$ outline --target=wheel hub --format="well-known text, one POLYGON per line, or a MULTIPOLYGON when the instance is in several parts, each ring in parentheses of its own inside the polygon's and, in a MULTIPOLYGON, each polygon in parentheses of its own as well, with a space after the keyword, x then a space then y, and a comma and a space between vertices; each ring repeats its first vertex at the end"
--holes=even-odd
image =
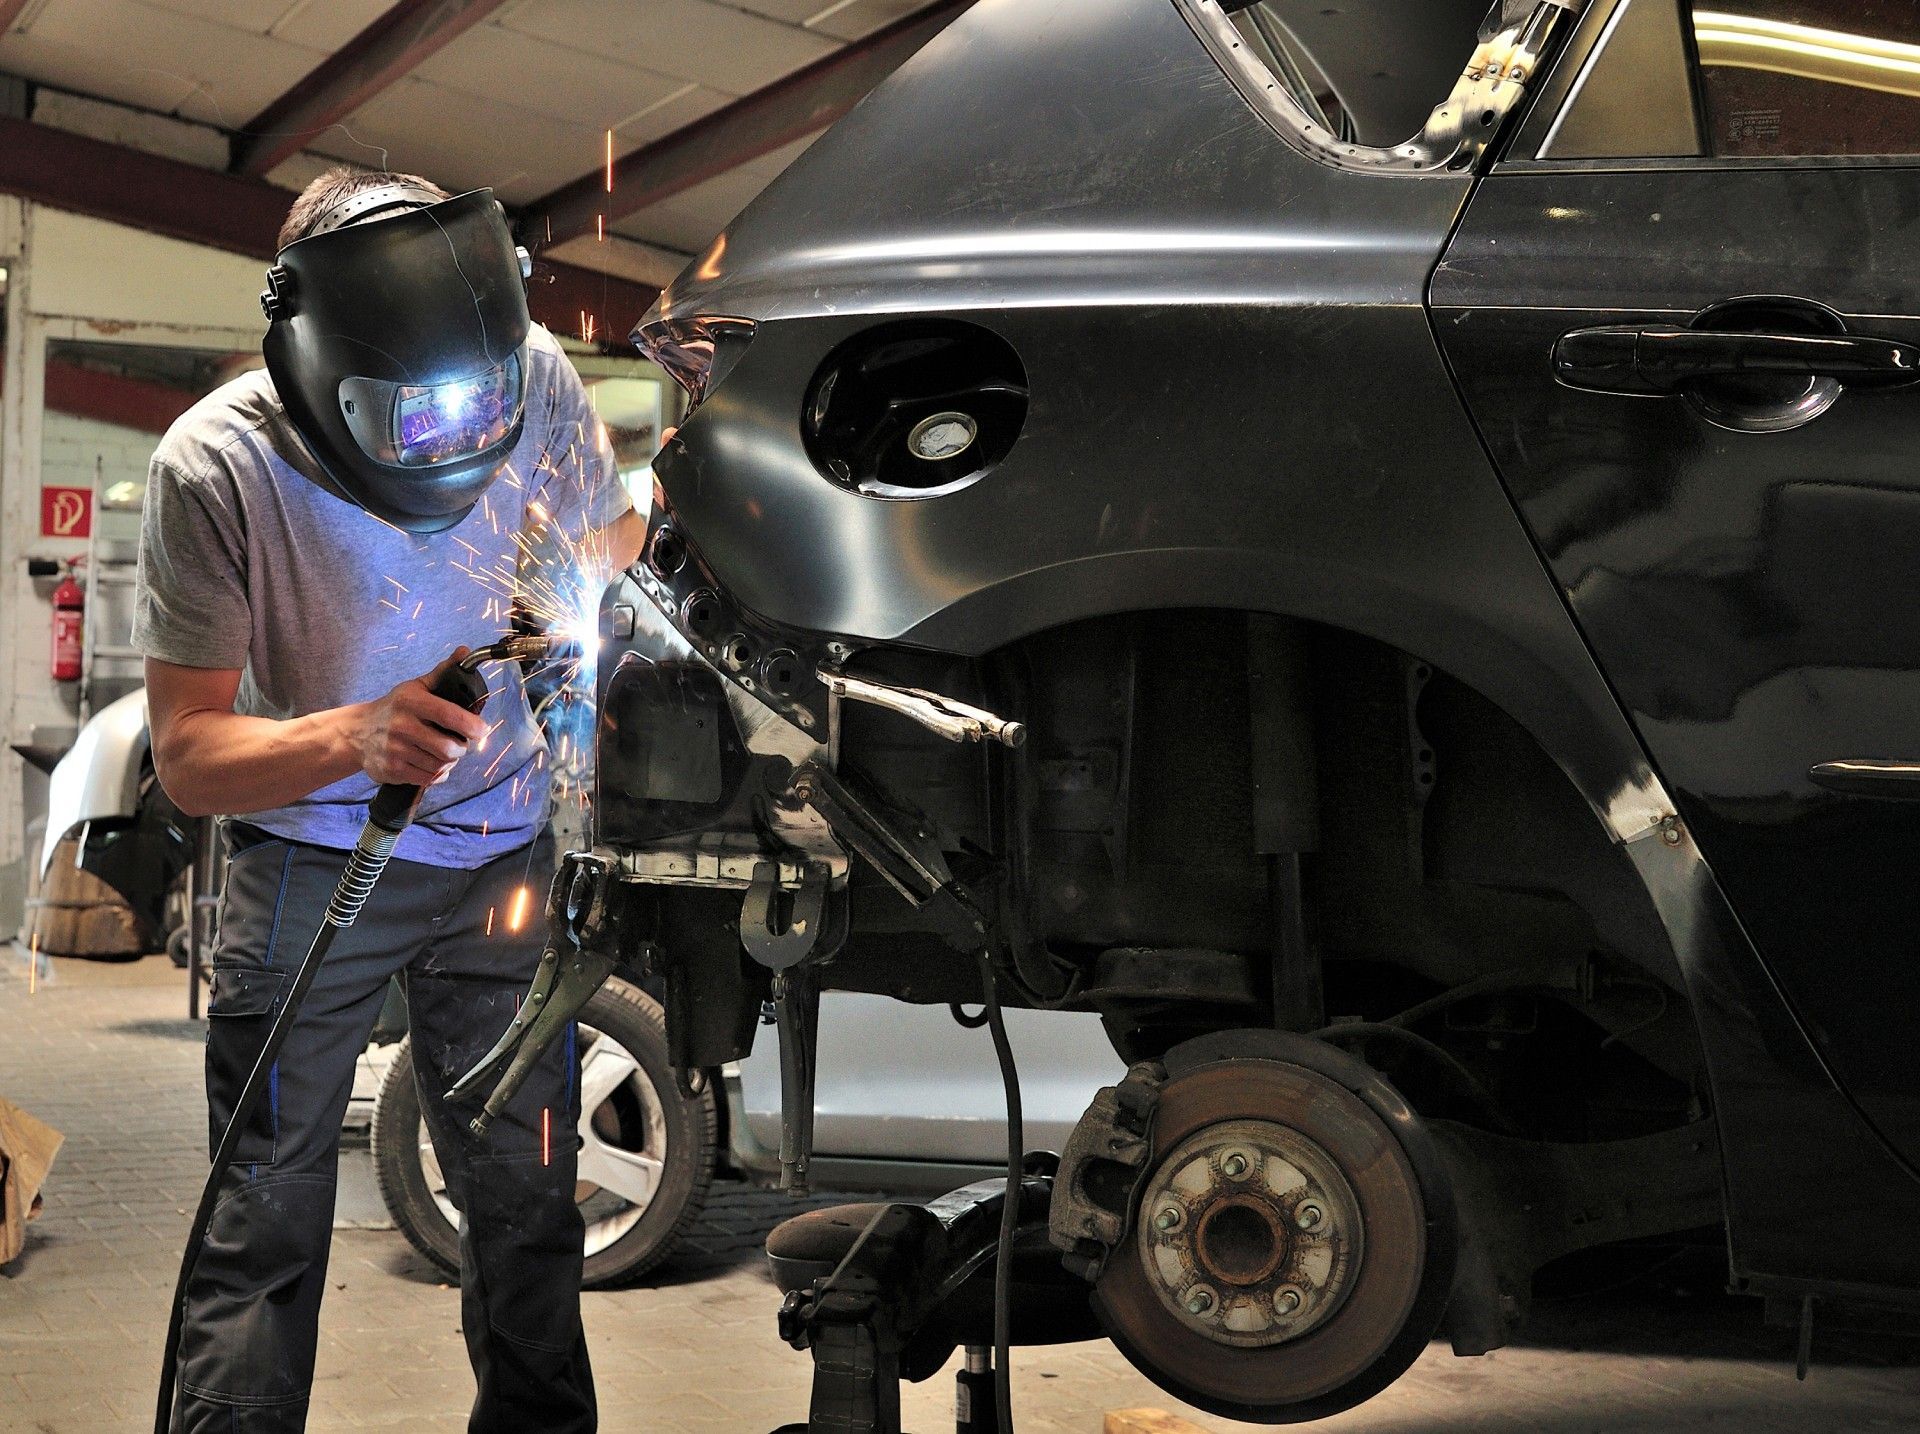
POLYGON ((1154 1101, 1150 1145, 1117 1240, 1095 1279, 1095 1310, 1110 1337, 1134 1364, 1171 1393, 1216 1414, 1271 1423, 1318 1418, 1351 1406, 1392 1381, 1425 1346, 1446 1306, 1454 1265, 1451 1191, 1414 1115, 1373 1071, 1320 1043, 1282 1033, 1246 1032, 1238 1055, 1227 1036, 1203 1038, 1169 1052, 1154 1101), (1439 1202, 1433 1219, 1427 1192, 1439 1202))
POLYGON ((1272 1121, 1242 1118, 1211 1125, 1191 1135, 1167 1155, 1146 1184, 1136 1234, 1140 1258, 1155 1296, 1177 1321, 1210 1340, 1239 1347, 1259 1348, 1303 1336, 1337 1311, 1355 1280, 1363 1255, 1363 1221, 1354 1191, 1326 1151, 1308 1136, 1272 1121))

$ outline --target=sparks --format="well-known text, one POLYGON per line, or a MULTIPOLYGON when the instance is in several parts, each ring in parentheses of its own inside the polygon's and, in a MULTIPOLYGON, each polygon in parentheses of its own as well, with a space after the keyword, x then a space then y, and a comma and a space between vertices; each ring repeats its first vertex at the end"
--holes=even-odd
POLYGON ((485 934, 490 937, 493 933, 496 908, 490 907, 487 914, 485 934))
POLYGON ((523 924, 530 897, 530 887, 523 885, 514 892, 507 920, 507 929, 511 932, 518 932, 523 924))
POLYGON ((606 192, 610 194, 614 191, 613 144, 613 131, 610 127, 605 133, 605 152, 606 174, 605 182, 606 192))
POLYGON ((551 1140, 551 1129, 550 1108, 543 1107, 542 1114, 542 1162, 544 1167, 550 1165, 551 1140))

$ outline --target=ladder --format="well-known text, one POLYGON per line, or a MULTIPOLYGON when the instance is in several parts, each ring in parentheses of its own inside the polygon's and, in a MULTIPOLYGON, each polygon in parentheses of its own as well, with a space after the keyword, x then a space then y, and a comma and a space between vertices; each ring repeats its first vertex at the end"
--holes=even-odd
MULTIPOLYGON (((131 598, 137 575, 137 542, 101 538, 101 516, 97 511, 89 535, 84 567, 85 612, 82 633, 82 671, 78 693, 78 722, 83 727, 98 708, 142 684, 142 656, 131 644, 131 598), (103 684, 113 689, 101 701, 103 684)), ((97 471, 95 492, 102 492, 97 471)), ((96 470, 102 462, 96 457, 96 470)))

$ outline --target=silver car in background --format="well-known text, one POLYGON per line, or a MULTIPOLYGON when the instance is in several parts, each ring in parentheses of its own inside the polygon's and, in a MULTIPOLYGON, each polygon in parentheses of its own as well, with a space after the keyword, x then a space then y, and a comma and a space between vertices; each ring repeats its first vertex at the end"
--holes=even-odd
MULTIPOLYGON (((666 1260, 699 1214, 714 1178, 740 1178, 772 1186, 779 1177, 780 1079, 776 1044, 768 1031, 749 1058, 708 1073, 693 1092, 679 1090, 668 1062, 662 1008, 646 991, 615 976, 581 1013, 580 1203, 587 1222, 585 1284, 590 1287, 633 1281, 666 1260)), ((991 1045, 984 1030, 967 1029, 945 1006, 909 1006, 882 996, 832 992, 823 997, 812 1182, 817 1190, 937 1194, 1004 1168, 1004 1097, 991 1045)), ((414 1247, 448 1272, 458 1270, 458 1216, 424 1128, 407 1044, 402 1040, 381 1084, 372 1130, 375 1169, 388 1210, 414 1247)), ((1097 1090, 1125 1074, 1096 1017, 1083 1012, 1008 1011, 1009 1032, 1019 1063, 1029 1149, 1058 1149, 1097 1090)))

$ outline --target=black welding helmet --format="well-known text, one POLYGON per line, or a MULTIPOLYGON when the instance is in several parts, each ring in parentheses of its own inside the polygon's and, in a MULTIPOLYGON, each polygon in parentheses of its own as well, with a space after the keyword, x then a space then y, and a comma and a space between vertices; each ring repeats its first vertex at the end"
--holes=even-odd
POLYGON ((323 216, 316 231, 281 250, 261 299, 270 324, 263 343, 266 366, 291 421, 331 481, 349 498, 380 518, 415 533, 440 532, 463 519, 502 470, 521 432, 525 412, 528 266, 490 189, 443 199, 414 183, 398 182, 355 194, 323 216))

